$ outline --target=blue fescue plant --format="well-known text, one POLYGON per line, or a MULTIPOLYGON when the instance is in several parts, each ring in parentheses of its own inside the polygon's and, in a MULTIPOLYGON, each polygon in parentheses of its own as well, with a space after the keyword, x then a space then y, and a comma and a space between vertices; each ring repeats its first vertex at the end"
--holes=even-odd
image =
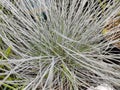
POLYGON ((104 83, 110 84, 115 87, 120 87, 120 53, 112 53, 111 52, 112 48, 117 48, 119 52, 120 52, 119 48, 113 44, 120 41, 120 38, 109 40, 106 39, 107 35, 102 33, 105 27, 107 22, 109 21, 111 17, 117 15, 120 10, 120 1, 118 0, 100 1, 102 0, 0 0, 0 5, 6 10, 0 9, 0 37, 7 46, 10 47, 14 55, 15 56, 7 57, 6 59, 0 60, 0 64, 8 65, 10 69, 8 70, 2 70, 5 72, 0 73, 0 75, 4 75, 4 78, 0 79, 0 87, 5 84, 15 88, 15 90, 86 90, 90 86, 95 86, 104 83), (8 79, 11 75, 15 75, 18 79, 12 80, 8 79))

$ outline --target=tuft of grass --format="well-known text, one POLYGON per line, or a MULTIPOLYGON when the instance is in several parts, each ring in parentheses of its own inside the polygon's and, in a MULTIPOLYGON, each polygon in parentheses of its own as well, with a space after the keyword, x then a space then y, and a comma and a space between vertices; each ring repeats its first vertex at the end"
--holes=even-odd
POLYGON ((49 90, 84 90, 91 85, 95 86, 104 83, 112 84, 113 86, 118 87, 120 86, 120 53, 111 53, 111 50, 115 47, 114 43, 119 41, 119 38, 114 40, 106 40, 104 35, 102 33, 106 25, 106 22, 113 16, 117 14, 120 10, 120 0, 111 0, 104 3, 100 0, 50 0, 46 2, 43 0, 0 0, 0 5, 5 9, 0 9, 0 20, 3 20, 0 24, 0 37, 2 40, 9 48, 6 49, 4 54, 7 58, 0 60, 0 65, 10 65, 10 70, 5 70, 1 74, 2 79, 0 79, 0 87, 5 88, 9 88, 17 90, 49 90), (12 50, 14 55, 8 57, 12 50), (2 74, 4 75, 2 78, 2 74))

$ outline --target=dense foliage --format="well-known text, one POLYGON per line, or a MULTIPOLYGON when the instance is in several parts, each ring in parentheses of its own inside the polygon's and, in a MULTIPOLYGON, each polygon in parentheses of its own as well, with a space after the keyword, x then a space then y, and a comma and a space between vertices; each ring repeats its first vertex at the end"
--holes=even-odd
POLYGON ((0 0, 0 62, 0 89, 5 90, 67 90, 84 90, 91 86, 95 86, 100 84, 105 83, 109 84, 116 88, 120 86, 120 52, 119 48, 116 44, 120 42, 119 34, 120 30, 120 17, 118 14, 120 10, 120 0, 109 0, 105 1, 97 0, 39 0, 0 0), (118 24, 108 28, 110 24, 111 18, 116 19, 118 24), (112 39, 109 38, 112 37, 112 39))

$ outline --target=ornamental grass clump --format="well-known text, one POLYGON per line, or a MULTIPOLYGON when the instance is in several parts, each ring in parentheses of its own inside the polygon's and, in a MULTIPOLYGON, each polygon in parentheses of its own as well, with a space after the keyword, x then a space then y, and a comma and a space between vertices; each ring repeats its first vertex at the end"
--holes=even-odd
POLYGON ((116 88, 120 86, 120 53, 119 47, 115 47, 117 46, 113 44, 120 42, 120 38, 110 40, 106 38, 112 32, 104 33, 103 32, 106 27, 106 23, 110 20, 110 18, 116 15, 120 12, 120 1, 118 0, 100 1, 102 0, 41 0, 0 0, 1 9, 0 10, 0 37, 6 46, 10 48, 12 55, 0 60, 0 65, 4 65, 9 66, 9 69, 4 68, 0 67, 0 77, 3 77, 0 80, 0 86, 2 89, 9 88, 9 90, 85 90, 91 86, 95 86, 99 85, 103 83, 109 84, 116 88), (117 48, 117 53, 111 53, 114 48, 117 48), (14 77, 14 79, 8 79, 14 77))

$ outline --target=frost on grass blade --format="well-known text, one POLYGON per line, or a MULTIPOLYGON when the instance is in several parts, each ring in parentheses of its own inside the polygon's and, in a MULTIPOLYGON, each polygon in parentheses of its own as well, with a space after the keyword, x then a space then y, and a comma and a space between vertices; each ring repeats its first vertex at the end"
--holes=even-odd
POLYGON ((103 0, 50 0, 46 3, 47 0, 4 0, 0 0, 0 4, 2 7, 0 10, 0 37, 4 42, 7 46, 11 47, 11 48, 15 55, 5 61, 5 60, 0 61, 0 64, 6 64, 6 62, 11 66, 9 71, 3 70, 5 71, 1 74, 5 74, 4 78, 0 82, 1 86, 4 83, 10 86, 10 83, 14 83, 18 85, 15 89, 34 90, 48 90, 52 89, 57 90, 83 90, 87 89, 87 87, 91 86, 95 86, 99 85, 104 82, 108 82, 115 87, 120 87, 120 64, 112 62, 115 61, 119 62, 120 58, 120 53, 116 54, 117 53, 111 53, 111 51, 114 47, 113 43, 118 41, 114 40, 116 39, 111 40, 107 40, 105 35, 102 33, 108 21, 112 16, 117 15, 120 10, 120 4, 119 0, 110 0, 106 2, 103 0), (11 81, 7 78, 13 74, 19 78, 15 81, 11 81), (43 19, 42 14, 45 15, 43 19), (25 83, 19 83, 23 81, 25 83))

